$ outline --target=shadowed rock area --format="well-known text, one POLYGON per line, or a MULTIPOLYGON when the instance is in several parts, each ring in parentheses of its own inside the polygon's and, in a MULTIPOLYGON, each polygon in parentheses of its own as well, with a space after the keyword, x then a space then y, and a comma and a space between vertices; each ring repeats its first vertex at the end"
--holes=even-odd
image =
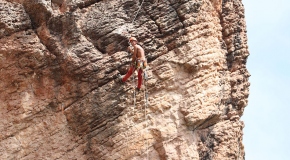
POLYGON ((19 160, 43 159, 90 160, 243 160, 245 155, 242 141, 244 124, 240 119, 248 102, 249 88, 249 74, 246 67, 248 52, 244 7, 240 0, 89 0, 0 0, 0 149, 0 159, 19 160), (148 79, 136 95, 134 104, 134 90, 136 83, 136 76, 132 76, 124 85, 115 81, 118 73, 124 75, 129 67, 131 55, 127 51, 129 36, 135 36, 145 51, 149 66, 147 70, 148 79))

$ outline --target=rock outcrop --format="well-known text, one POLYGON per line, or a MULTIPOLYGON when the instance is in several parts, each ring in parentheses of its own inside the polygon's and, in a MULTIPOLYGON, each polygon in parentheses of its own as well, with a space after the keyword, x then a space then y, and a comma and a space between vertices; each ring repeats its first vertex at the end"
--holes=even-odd
POLYGON ((248 56, 247 39, 243 3, 238 0, 109 0, 0 0, 0 133, 0 159, 14 159, 29 160, 34 159, 123 160, 127 159, 134 160, 144 159, 157 160, 225 160, 229 159, 242 160, 245 154, 242 142, 244 124, 240 119, 247 104, 249 92, 248 72, 246 68, 246 61, 248 56), (115 81, 117 74, 125 74, 130 62, 130 56, 126 51, 130 34, 136 36, 145 50, 149 66, 147 70, 148 80, 134 99, 134 77, 124 84, 120 84, 115 81))

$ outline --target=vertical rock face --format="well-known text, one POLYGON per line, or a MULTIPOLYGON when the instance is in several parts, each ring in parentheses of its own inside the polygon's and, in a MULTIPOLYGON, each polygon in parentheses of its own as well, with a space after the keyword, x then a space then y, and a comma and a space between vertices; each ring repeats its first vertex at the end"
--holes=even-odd
POLYGON ((141 159, 160 160, 186 159, 207 160, 244 159, 244 150, 242 142, 244 124, 240 119, 246 106, 249 93, 248 72, 246 68, 248 53, 244 10, 241 0, 173 0, 109 0, 0 0, 0 134, 0 159, 76 159, 80 160, 93 159, 102 159, 106 160, 125 159, 137 160, 141 159), (148 79, 139 92, 134 96, 135 75, 126 84, 118 84, 115 80, 118 73, 125 74, 130 62, 130 55, 126 52, 129 35, 137 36, 140 44, 145 50, 149 66, 147 70, 148 79))

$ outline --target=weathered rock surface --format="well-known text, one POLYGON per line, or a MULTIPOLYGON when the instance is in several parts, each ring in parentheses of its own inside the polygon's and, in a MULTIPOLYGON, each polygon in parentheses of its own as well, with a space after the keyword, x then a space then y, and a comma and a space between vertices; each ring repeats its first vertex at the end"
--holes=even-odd
POLYGON ((240 119, 247 104, 249 92, 248 72, 246 68, 248 54, 244 9, 240 0, 145 0, 139 12, 138 11, 142 1, 120 0, 0 0, 0 133, 0 159, 19 159, 23 160, 40 159, 98 159, 113 160, 117 159, 184 160, 211 160, 244 159, 244 150, 242 142, 244 124, 240 119), (149 78, 146 84, 148 96, 148 105, 146 101, 145 86, 136 96, 136 104, 134 105, 134 81, 132 77, 124 86, 114 81, 118 73, 125 74, 131 58, 126 51, 128 38, 131 34, 136 36, 145 50, 149 65, 147 72, 149 78))

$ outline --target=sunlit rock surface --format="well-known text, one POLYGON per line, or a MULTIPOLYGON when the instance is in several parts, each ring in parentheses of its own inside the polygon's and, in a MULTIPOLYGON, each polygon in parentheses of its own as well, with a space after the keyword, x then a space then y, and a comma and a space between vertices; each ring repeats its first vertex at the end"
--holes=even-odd
POLYGON ((122 160, 140 160, 144 159, 157 160, 243 160, 245 155, 242 141, 244 124, 240 119, 247 104, 249 92, 249 74, 246 68, 248 53, 244 8, 241 0, 157 0, 116 0, 0 0, 0 134, 0 159, 13 159, 29 160, 33 159, 122 160), (117 74, 125 74, 130 62, 130 55, 126 51, 128 44, 128 39, 131 35, 137 37, 140 44, 145 50, 149 66, 147 70, 148 79, 136 95, 134 104, 134 91, 136 76, 132 76, 125 84, 120 84, 115 81, 117 74))

